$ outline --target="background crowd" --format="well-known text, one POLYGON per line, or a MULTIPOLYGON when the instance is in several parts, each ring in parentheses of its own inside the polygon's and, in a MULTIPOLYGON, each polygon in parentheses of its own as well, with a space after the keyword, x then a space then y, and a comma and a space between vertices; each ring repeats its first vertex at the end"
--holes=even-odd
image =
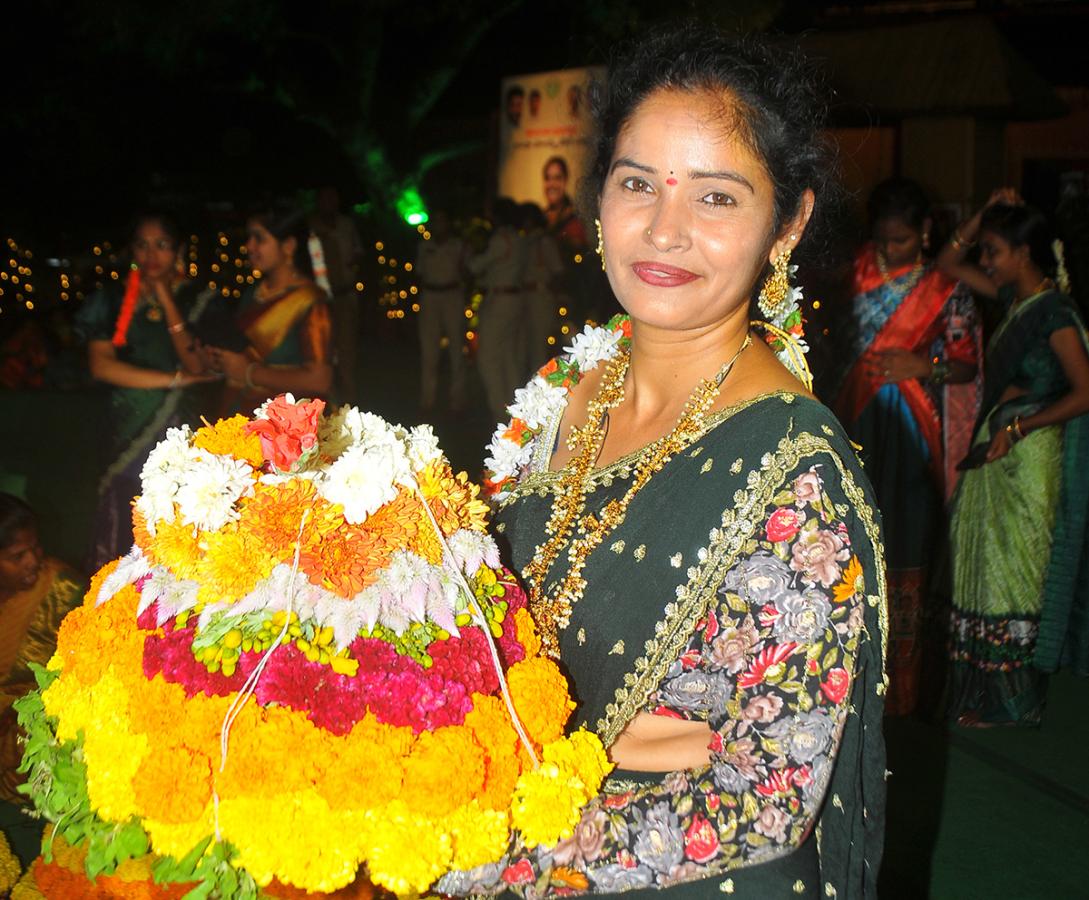
MULTIPOLYGON (((922 896, 936 849, 947 760, 959 750, 1003 773, 961 798, 967 822, 977 789, 1002 808, 1031 803, 1025 784, 1059 801, 1065 824, 1039 834, 1040 842, 1065 847, 1089 834, 1089 788, 1072 761, 1089 709, 1085 682, 1069 676, 1089 674, 1089 477, 1083 466, 1089 434, 1089 340, 1085 327, 1088 201, 1083 174, 1059 179, 1057 191, 977 179, 974 208, 942 194, 924 166, 860 185, 823 263, 798 273, 811 303, 805 311, 817 392, 856 442, 883 516, 890 605, 889 673, 890 842, 924 829, 927 836, 886 849, 887 896, 922 896), (1060 744, 1052 736, 1075 719, 1082 723, 1060 744), (1060 758, 1049 774, 1038 760, 1060 758)), ((432 421, 455 465, 478 477, 486 438, 515 391, 588 321, 602 322, 617 309, 593 252, 592 224, 578 217, 564 159, 555 156, 543 167, 541 205, 440 187, 424 224, 399 229, 352 204, 360 185, 350 176, 286 185, 271 179, 247 195, 278 198, 192 214, 193 205, 148 190, 147 205, 108 213, 110 250, 69 264, 83 295, 0 322, 0 394, 8 453, 0 472, 0 688, 5 708, 29 684, 26 662, 48 658, 50 633, 94 569, 132 544, 128 511, 144 456, 169 426, 250 411, 272 393, 289 392, 367 408, 406 423, 432 421), (197 234, 212 235, 241 260, 239 281, 190 277, 190 249, 197 234)), ((4 829, 20 856, 35 851, 14 792, 15 728, 4 711, 4 829)), ((1072 861, 1064 879, 1088 875, 1084 861, 1072 861)), ((955 871, 967 878, 981 860, 955 871)))

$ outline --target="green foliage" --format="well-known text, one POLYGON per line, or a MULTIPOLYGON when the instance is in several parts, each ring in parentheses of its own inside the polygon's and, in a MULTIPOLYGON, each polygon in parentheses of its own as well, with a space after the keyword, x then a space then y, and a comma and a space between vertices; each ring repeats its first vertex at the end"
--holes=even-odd
MULTIPOLYGON (((123 861, 145 857, 151 850, 148 835, 137 819, 131 818, 123 823, 105 823, 92 810, 88 793, 81 734, 76 741, 59 741, 55 735, 56 720, 46 714, 41 694, 58 678, 58 674, 31 663, 39 689, 29 693, 14 703, 19 723, 26 735, 26 746, 19 772, 28 774, 27 783, 18 789, 30 797, 41 817, 54 824, 56 830, 70 845, 83 845, 87 851, 85 871, 89 879, 114 873, 123 861)), ((188 900, 255 900, 260 895, 252 876, 230 864, 237 852, 228 844, 216 843, 210 835, 180 860, 158 856, 151 867, 156 883, 177 882, 198 884, 185 896, 188 900)), ((44 842, 43 855, 47 862, 52 861, 51 837, 44 842)))

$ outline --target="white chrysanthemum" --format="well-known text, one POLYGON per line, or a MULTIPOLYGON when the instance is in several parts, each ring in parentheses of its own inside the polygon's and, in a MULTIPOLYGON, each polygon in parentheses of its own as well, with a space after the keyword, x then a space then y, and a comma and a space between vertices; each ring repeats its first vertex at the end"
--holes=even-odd
POLYGON ((136 503, 137 508, 145 520, 150 534, 155 535, 155 522, 160 521, 174 522, 175 512, 174 505, 179 487, 189 466, 199 457, 200 451, 190 445, 191 433, 187 425, 180 428, 169 428, 166 435, 151 451, 141 470, 141 494, 136 503))
POLYGON ((498 568, 500 564, 498 549, 493 539, 487 534, 465 529, 459 529, 447 541, 456 566, 468 576, 472 576, 482 564, 492 568, 498 568))
POLYGON ((322 419, 318 431, 319 444, 322 455, 335 460, 353 445, 361 442, 364 426, 359 412, 355 407, 342 406, 329 416, 322 419))
POLYGON ((513 403, 507 408, 512 417, 521 419, 531 428, 538 428, 565 402, 567 395, 566 389, 551 385, 542 377, 537 375, 524 387, 516 390, 513 403))
POLYGON ((383 444, 367 447, 356 445, 347 450, 326 471, 325 478, 316 484, 319 493, 329 502, 342 504, 346 520, 351 523, 359 523, 397 495, 396 478, 408 470, 407 462, 400 444, 394 441, 394 446, 383 444))
POLYGON ((208 531, 217 530, 229 522, 240 518, 234 504, 243 496, 253 492, 253 469, 247 462, 223 455, 202 453, 200 457, 188 466, 184 474, 184 480, 177 493, 176 499, 183 522, 208 531))
POLYGON ((564 348, 573 362, 577 364, 582 372, 592 369, 600 362, 611 358, 616 354, 618 342, 623 338, 621 330, 613 331, 606 328, 586 325, 582 333, 576 335, 569 347, 564 348))
POLYGON ((409 463, 414 471, 421 471, 433 462, 442 458, 442 452, 439 446, 438 439, 430 425, 423 424, 414 427, 399 435, 404 443, 409 463))
POLYGON ((486 449, 490 455, 485 460, 485 467, 492 472, 495 480, 516 476, 521 469, 529 463, 532 455, 532 443, 521 446, 502 436, 509 426, 499 426, 499 428, 486 449))

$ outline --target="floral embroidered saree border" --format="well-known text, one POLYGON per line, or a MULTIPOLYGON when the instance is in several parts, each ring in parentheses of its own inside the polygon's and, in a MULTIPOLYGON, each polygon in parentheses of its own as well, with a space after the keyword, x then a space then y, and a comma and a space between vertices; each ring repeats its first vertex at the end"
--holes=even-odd
POLYGON ((697 623, 706 613, 716 594, 717 588, 749 540, 753 538, 762 523, 760 516, 782 485, 788 473, 807 457, 824 454, 833 460, 840 475, 840 488, 856 515, 861 519, 874 552, 874 567, 877 577, 876 593, 867 593, 867 604, 877 609, 882 645, 882 668, 877 693, 883 693, 887 682, 885 655, 889 628, 885 579, 885 569, 878 524, 873 510, 866 501, 864 492, 828 440, 804 431, 796 437, 788 435, 780 440, 777 450, 761 457, 761 469, 751 470, 747 477, 747 488, 734 492, 734 507, 723 512, 720 526, 711 531, 705 560, 688 570, 689 582, 677 588, 677 600, 666 605, 664 617, 655 624, 655 635, 645 643, 645 654, 635 661, 634 670, 626 673, 603 717, 598 719, 594 729, 608 747, 632 719, 643 708, 673 662, 683 650, 697 623))

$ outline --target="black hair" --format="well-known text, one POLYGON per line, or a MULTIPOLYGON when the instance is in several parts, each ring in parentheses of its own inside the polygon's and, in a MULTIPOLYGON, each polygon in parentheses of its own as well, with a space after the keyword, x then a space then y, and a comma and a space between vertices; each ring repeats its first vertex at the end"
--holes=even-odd
POLYGON ((0 492, 0 549, 4 549, 11 545, 19 532, 37 528, 37 518, 30 506, 24 501, 10 493, 0 492))
POLYGON ((1032 261, 1046 277, 1056 277, 1057 263, 1052 246, 1055 236, 1052 226, 1043 214, 1033 207, 1025 205, 1011 205, 998 203, 986 208, 980 220, 979 233, 992 232, 1015 248, 1027 246, 1032 261))
POLYGON ((906 178, 895 177, 883 181, 874 188, 867 201, 867 212, 869 225, 871 232, 878 223, 892 219, 899 219, 913 229, 922 231, 925 221, 931 214, 931 204, 924 189, 916 181, 906 178))
POLYGON ((547 220, 541 208, 535 203, 530 201, 519 204, 519 211, 520 223, 524 229, 530 230, 539 228, 543 229, 547 227, 547 220))
POLYGON ((553 165, 558 165, 561 169, 566 180, 569 176, 569 168, 566 160, 563 156, 557 155, 553 155, 547 159, 542 168, 542 176, 546 175, 549 167, 553 165))
POLYGON ((310 226, 305 212, 296 206, 283 203, 275 203, 264 208, 251 212, 248 217, 248 221, 254 221, 263 226, 274 237, 280 242, 293 237, 297 241, 293 259, 294 266, 301 273, 313 279, 314 273, 308 245, 310 234, 310 226))
POLYGON ((843 193, 837 178, 833 148, 823 133, 826 109, 821 80, 808 60, 795 48, 752 36, 735 37, 717 33, 703 24, 691 23, 643 40, 622 49, 610 67, 605 83, 595 82, 591 88, 591 102, 598 130, 581 199, 595 214, 620 133, 639 105, 659 89, 718 94, 729 108, 728 120, 761 160, 774 187, 775 232, 798 211, 805 189, 812 189, 817 202, 802 245, 809 254, 818 252, 826 233, 830 234, 843 209, 843 193))
POLYGON ((508 196, 500 196, 494 201, 492 218, 493 222, 496 226, 517 226, 519 223, 519 206, 513 199, 508 196))
POLYGON ((173 217, 161 210, 148 209, 140 212, 131 218, 127 232, 130 245, 134 243, 140 228, 149 223, 157 223, 163 231, 176 247, 180 245, 182 238, 182 233, 173 217))

